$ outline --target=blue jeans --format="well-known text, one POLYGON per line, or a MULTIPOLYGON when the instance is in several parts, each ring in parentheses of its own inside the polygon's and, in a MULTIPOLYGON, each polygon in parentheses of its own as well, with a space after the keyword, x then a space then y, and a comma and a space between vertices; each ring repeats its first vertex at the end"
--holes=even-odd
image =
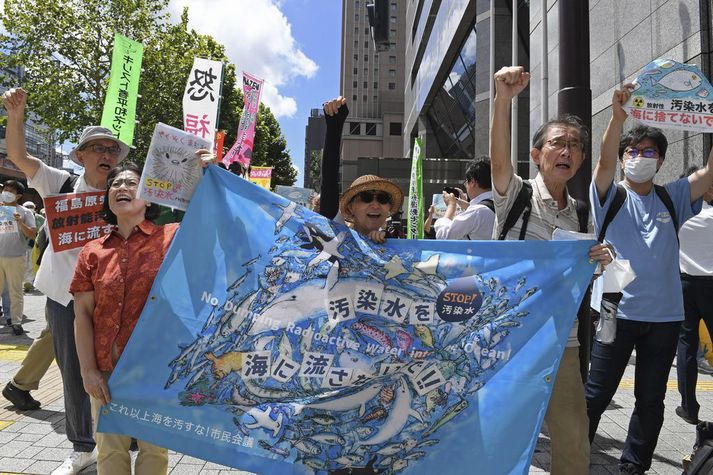
POLYGON ((605 344, 595 341, 592 349, 590 373, 585 388, 590 428, 589 433, 590 442, 593 440, 601 417, 616 392, 633 350, 636 349, 635 386, 635 406, 630 420, 628 432, 621 458, 621 463, 633 463, 646 470, 650 468, 653 455, 664 418, 664 401, 669 373, 676 351, 680 322, 651 323, 617 319, 616 339, 612 344, 605 344))
POLYGON ((51 299, 47 298, 46 306, 48 323, 53 339, 55 357, 62 377, 66 420, 66 432, 68 440, 73 443, 73 449, 78 452, 91 452, 95 446, 92 421, 90 399, 84 389, 75 342, 74 329, 74 300, 67 307, 51 299))
POLYGON ((713 294, 713 280, 701 278, 682 276, 682 286, 684 302, 685 319, 681 326, 677 354, 677 369, 678 389, 681 396, 681 405, 691 418, 697 419, 700 407, 696 397, 696 385, 698 377, 697 369, 697 355, 699 344, 699 323, 702 317, 708 329, 713 330, 713 306, 710 301, 713 294))

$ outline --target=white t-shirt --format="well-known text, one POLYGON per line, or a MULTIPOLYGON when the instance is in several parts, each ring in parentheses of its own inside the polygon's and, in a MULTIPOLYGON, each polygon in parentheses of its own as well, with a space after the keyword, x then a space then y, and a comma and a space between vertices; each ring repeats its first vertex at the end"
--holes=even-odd
POLYGON ((694 276, 713 276, 713 207, 704 201, 701 212, 697 215, 692 217, 682 225, 679 232, 680 246, 680 272, 694 276))
MULTIPOLYGON (((51 241, 43 257, 33 285, 49 298, 65 306, 69 304, 73 298, 69 291, 69 286, 71 282, 79 253, 81 248, 72 249, 58 253, 53 252, 51 241)), ((40 167, 32 178, 28 179, 28 186, 34 188, 42 198, 59 193, 62 186, 70 176, 69 172, 57 169, 42 163, 40 167)), ((75 182, 74 192, 105 191, 88 186, 83 175, 75 182)))
MULTIPOLYGON (((18 223, 16 232, 8 233, 0 233, 0 257, 18 257, 25 256, 26 252, 29 248, 27 242, 28 241, 20 229, 18 223)), ((29 210, 20 205, 15 206, 16 212, 20 214, 24 223, 30 227, 35 227, 35 221, 34 214, 29 210)))

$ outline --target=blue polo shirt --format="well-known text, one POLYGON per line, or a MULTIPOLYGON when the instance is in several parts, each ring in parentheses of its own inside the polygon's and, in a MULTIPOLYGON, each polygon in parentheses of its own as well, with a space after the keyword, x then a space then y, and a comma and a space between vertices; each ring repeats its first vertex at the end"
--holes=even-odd
MULTIPOLYGON (((647 195, 641 196, 631 190, 622 182, 627 194, 625 202, 607 229, 605 240, 614 246, 618 258, 629 260, 637 277, 623 291, 623 297, 619 305, 617 317, 634 321, 651 322, 683 321, 684 317, 683 303, 679 270, 679 247, 671 217, 663 202, 659 199, 653 188, 647 195)), ((683 178, 664 186, 672 200, 678 221, 678 227, 701 210, 702 198, 691 203, 688 178, 683 178)), ((603 220, 615 196, 616 188, 612 182, 602 204, 598 198, 596 186, 593 181, 590 186, 590 199, 595 228, 598 234, 603 220)))

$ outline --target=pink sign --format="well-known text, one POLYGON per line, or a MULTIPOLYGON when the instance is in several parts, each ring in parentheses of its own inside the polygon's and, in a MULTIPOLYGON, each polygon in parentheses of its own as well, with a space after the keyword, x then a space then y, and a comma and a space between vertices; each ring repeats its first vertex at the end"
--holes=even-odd
POLYGON ((223 159, 223 163, 228 166, 233 162, 238 161, 246 168, 249 166, 252 156, 257 115, 259 108, 262 80, 243 72, 243 80, 244 106, 237 133, 237 140, 223 159))

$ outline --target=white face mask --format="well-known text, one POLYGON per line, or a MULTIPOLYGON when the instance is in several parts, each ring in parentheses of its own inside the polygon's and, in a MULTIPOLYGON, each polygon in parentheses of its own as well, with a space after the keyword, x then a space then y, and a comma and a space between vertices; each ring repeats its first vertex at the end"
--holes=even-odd
POLYGON ((656 175, 658 160, 656 159, 641 157, 632 158, 626 159, 624 163, 624 175, 630 180, 636 183, 644 183, 650 180, 656 175))
POLYGON ((6 191, 5 191, 1 193, 0 194, 0 201, 1 199, 3 203, 10 203, 16 200, 16 195, 10 192, 6 191))

